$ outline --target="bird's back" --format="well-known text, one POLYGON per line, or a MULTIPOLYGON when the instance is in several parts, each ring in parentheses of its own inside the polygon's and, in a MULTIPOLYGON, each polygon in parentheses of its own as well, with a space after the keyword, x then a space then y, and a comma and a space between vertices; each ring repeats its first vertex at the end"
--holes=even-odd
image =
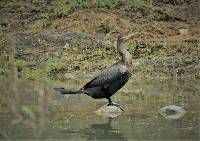
POLYGON ((109 67, 104 70, 98 75, 95 77, 82 88, 83 90, 84 88, 85 93, 94 98, 104 98, 109 97, 112 95, 122 87, 125 85, 131 75, 129 68, 122 64, 118 64, 120 63, 116 64, 115 64, 110 67, 109 67))

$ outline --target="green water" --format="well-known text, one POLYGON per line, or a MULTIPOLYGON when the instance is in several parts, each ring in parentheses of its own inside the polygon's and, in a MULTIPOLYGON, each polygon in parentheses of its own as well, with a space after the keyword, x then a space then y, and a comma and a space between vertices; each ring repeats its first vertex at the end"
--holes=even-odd
MULTIPOLYGON (((108 102, 105 100, 95 100, 85 95, 59 95, 52 89, 52 85, 36 81, 14 80, 1 79, 0 84, 0 140, 50 140, 75 141, 136 141, 157 140, 174 141, 183 140, 187 141, 194 140, 199 140, 199 134, 200 80, 187 80, 189 79, 179 80, 153 81, 137 81, 131 80, 125 87, 112 97, 114 101, 119 103, 124 108, 124 112, 120 116, 113 118, 106 117, 94 114, 96 113, 93 112, 108 102), (168 105, 175 105, 183 107, 188 112, 182 117, 175 120, 165 118, 159 114, 159 109, 168 105)), ((69 81, 62 84, 68 87, 81 87, 82 83, 69 81)), ((53 85, 59 85, 61 84, 53 81, 53 85)))

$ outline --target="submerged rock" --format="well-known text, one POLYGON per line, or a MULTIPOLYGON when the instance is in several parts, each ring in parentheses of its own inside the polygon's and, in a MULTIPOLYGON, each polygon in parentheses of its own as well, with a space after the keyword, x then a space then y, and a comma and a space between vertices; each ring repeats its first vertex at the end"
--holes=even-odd
POLYGON ((101 107, 97 110, 95 112, 96 114, 101 115, 107 117, 116 117, 122 114, 122 112, 123 112, 121 108, 116 106, 108 106, 107 104, 101 107))
POLYGON ((168 105, 170 106, 166 106, 160 109, 160 114, 164 117, 168 119, 178 119, 182 117, 183 117, 186 112, 182 107, 174 105, 168 105))

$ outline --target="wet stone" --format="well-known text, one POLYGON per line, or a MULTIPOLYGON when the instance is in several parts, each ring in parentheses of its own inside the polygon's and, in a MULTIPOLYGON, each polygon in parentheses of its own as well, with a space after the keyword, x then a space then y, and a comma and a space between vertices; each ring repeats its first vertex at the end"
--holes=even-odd
POLYGON ((164 118, 169 119, 178 119, 184 116, 186 112, 182 107, 174 105, 168 105, 170 106, 166 106, 160 109, 160 113, 164 118))
POLYGON ((107 104, 101 107, 97 110, 94 112, 98 115, 99 115, 107 117, 116 117, 122 114, 124 112, 119 108, 121 107, 113 106, 108 106, 107 104))

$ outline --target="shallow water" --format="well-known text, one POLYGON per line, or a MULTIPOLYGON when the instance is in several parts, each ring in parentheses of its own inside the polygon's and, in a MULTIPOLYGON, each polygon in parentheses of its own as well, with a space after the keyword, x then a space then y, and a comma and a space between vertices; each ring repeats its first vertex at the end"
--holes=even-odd
MULTIPOLYGON (((187 79, 177 80, 155 81, 137 81, 131 80, 125 87, 112 97, 114 101, 119 103, 125 110, 121 115, 115 118, 111 118, 97 115, 93 112, 108 102, 105 100, 95 100, 85 95, 59 95, 52 89, 53 85, 59 85, 62 83, 52 82, 49 84, 36 81, 14 80, 1 79, 0 84, 0 140, 46 140, 85 141, 89 140, 94 141, 111 141, 118 141, 169 140, 184 140, 188 141, 193 140, 199 140, 199 134, 200 80, 191 80, 187 79), (186 114, 182 117, 178 119, 167 119, 159 114, 159 109, 168 105, 175 105, 180 106, 186 110, 186 114)), ((80 87, 85 82, 77 82, 69 81, 62 84, 68 87, 80 87)))

